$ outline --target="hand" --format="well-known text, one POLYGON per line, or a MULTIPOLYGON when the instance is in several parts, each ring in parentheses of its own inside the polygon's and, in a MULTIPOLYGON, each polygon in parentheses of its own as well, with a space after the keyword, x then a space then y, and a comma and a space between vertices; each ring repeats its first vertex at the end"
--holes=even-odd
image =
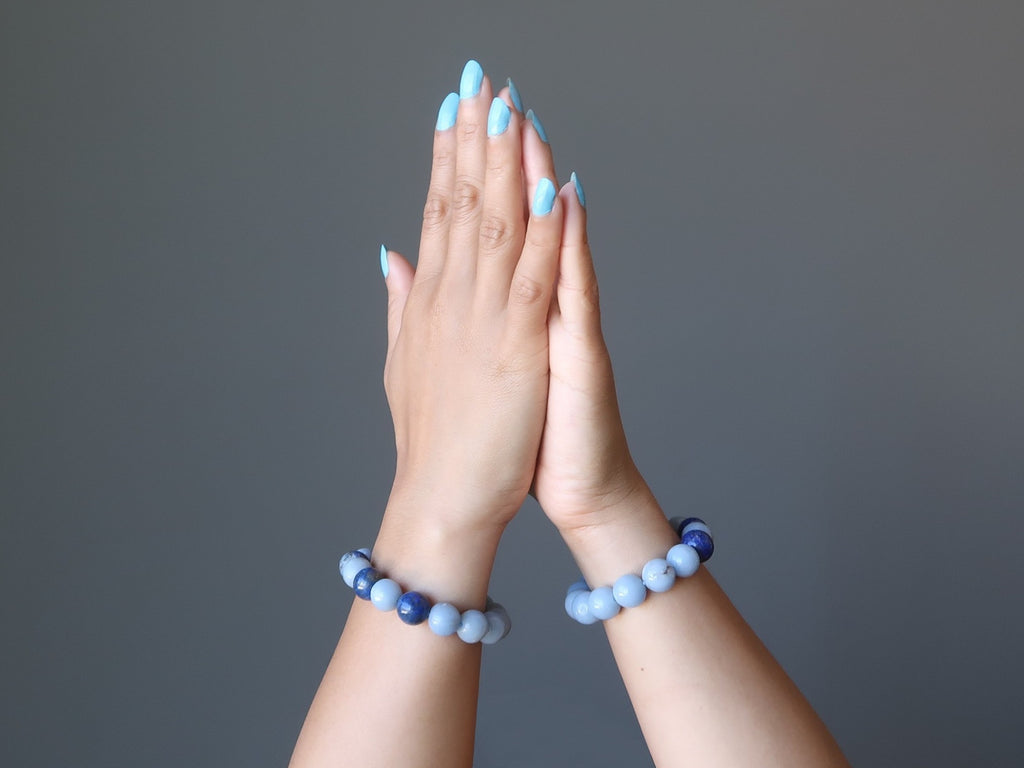
POLYGON ((522 170, 522 120, 505 88, 492 108, 492 86, 473 61, 463 75, 461 101, 453 95, 443 104, 435 136, 431 180, 425 208, 417 270, 399 254, 389 251, 384 261, 388 291, 388 344, 384 380, 395 429, 398 465, 389 508, 416 510, 429 500, 436 525, 504 527, 521 505, 533 479, 543 425, 549 384, 548 313, 554 287, 563 219, 562 201, 556 197, 550 160, 538 164, 525 190, 522 170), (523 198, 535 201, 529 212, 524 211, 523 198))
MULTIPOLYGON (((610 359, 601 330, 597 281, 587 237, 585 199, 580 181, 575 177, 559 191, 565 210, 557 289, 549 319, 550 374, 546 420, 534 482, 534 493, 545 513, 560 530, 593 526, 635 501, 648 509, 656 506, 630 455, 618 407, 610 359)), ((546 143, 532 142, 529 133, 524 136, 524 154, 527 182, 532 182, 550 160, 550 148, 546 143)))

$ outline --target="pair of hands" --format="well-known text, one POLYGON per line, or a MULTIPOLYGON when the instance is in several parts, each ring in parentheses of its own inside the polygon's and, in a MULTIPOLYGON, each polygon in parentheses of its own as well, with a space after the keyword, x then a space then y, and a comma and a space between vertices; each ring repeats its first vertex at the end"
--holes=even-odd
POLYGON ((550 520, 562 531, 600 523, 602 514, 645 487, 629 455, 617 405, 609 356, 601 333, 596 278, 587 239, 582 189, 574 179, 558 189, 551 148, 535 115, 525 116, 511 81, 494 96, 491 83, 474 60, 464 70, 459 94, 449 94, 439 113, 417 268, 396 252, 381 253, 388 292, 388 344, 384 380, 396 435, 397 467, 392 496, 409 509, 425 498, 441 503, 441 518, 433 521, 448 530, 505 528, 531 489, 550 520))

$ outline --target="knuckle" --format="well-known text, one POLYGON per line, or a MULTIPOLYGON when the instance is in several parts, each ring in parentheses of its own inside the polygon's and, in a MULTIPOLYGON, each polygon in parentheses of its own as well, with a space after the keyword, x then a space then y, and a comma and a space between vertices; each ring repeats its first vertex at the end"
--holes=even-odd
POLYGON ((431 230, 443 227, 447 221, 450 213, 451 204, 447 196, 436 190, 432 190, 428 193, 423 212, 423 222, 425 228, 431 230))
POLYGON ((453 206, 456 217, 461 221, 474 217, 482 202, 482 193, 479 187, 470 180, 463 178, 456 181, 453 197, 453 206))
POLYGON ((458 121, 457 128, 457 138, 460 142, 465 141, 473 140, 479 135, 481 127, 479 123, 471 120, 458 121))
POLYGON ((455 165, 457 153, 455 152, 454 148, 445 144, 439 144, 434 147, 432 158, 434 172, 447 170, 455 165))
POLYGON ((497 214, 485 215, 481 223, 479 235, 482 249, 495 251, 500 250, 511 242, 513 235, 512 226, 508 220, 497 214))
POLYGON ((544 287, 539 281, 527 275, 520 274, 516 274, 512 281, 510 291, 510 300, 513 302, 523 306, 527 306, 535 304, 541 300, 545 294, 544 287))

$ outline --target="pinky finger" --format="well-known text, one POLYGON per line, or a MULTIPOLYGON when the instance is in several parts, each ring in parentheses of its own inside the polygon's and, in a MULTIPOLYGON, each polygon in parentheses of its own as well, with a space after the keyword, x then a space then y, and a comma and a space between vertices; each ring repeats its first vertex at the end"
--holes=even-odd
POLYGON ((574 171, 569 182, 558 192, 565 208, 557 290, 557 300, 562 321, 584 337, 597 338, 601 337, 597 279, 591 255, 587 234, 586 198, 581 183, 574 171))
POLYGON ((415 273, 413 268, 404 256, 381 245, 380 255, 382 272, 384 277, 388 295, 387 320, 387 331, 388 341, 385 367, 391 359, 401 328, 404 311, 415 273))

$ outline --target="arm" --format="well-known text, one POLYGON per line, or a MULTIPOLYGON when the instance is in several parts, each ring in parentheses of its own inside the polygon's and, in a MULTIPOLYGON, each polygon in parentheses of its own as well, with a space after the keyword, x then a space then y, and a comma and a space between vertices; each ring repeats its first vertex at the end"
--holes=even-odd
MULTIPOLYGON (((692 766, 844 766, 848 765, 823 723, 740 615, 703 565, 693 576, 604 622, 609 642, 654 761, 661 768, 692 766)), ((549 321, 551 370, 548 412, 535 481, 536 498, 563 536, 590 586, 611 585, 622 574, 639 572, 644 563, 680 543, 629 455, 618 409, 609 358, 600 327, 596 279, 587 242, 584 196, 569 183, 560 192, 566 210, 556 307, 549 321)))
MULTIPOLYGON (((493 105, 491 84, 473 61, 463 75, 461 101, 450 96, 442 107, 434 140, 434 158, 416 271, 396 252, 381 254, 388 291, 388 351, 385 366, 385 386, 395 428, 397 463, 394 485, 372 555, 373 565, 404 588, 421 592, 432 602, 450 602, 460 610, 483 610, 496 546, 505 527, 526 497, 534 472, 543 423, 548 384, 547 314, 554 286, 563 213, 552 183, 539 181, 523 192, 521 119, 505 89, 493 105), (522 201, 539 186, 542 193, 527 216, 522 201)), ((392 613, 357 599, 305 722, 291 761, 292 768, 335 766, 354 758, 360 766, 471 766, 482 648, 452 636, 436 637, 426 625, 406 626, 392 613)))

